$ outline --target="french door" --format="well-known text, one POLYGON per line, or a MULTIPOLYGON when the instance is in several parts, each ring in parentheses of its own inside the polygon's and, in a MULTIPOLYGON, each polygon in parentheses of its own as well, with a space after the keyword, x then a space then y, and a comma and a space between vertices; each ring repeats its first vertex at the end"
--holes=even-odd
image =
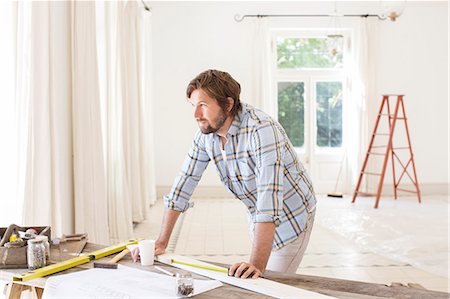
POLYGON ((340 57, 332 57, 327 60, 314 57, 314 53, 318 53, 323 56, 327 55, 326 48, 330 46, 326 41, 326 37, 317 32, 313 36, 300 34, 294 35, 290 32, 279 32, 272 35, 272 45, 277 45, 277 49, 273 51, 273 66, 272 71, 273 77, 272 96, 277 102, 277 116, 295 148, 301 161, 311 176, 317 193, 325 193, 333 191, 335 187, 335 183, 340 172, 340 184, 345 184, 344 154, 345 150, 344 129, 344 120, 346 113, 346 85, 343 52, 340 57), (283 65, 283 59, 289 63, 283 65), (303 55, 303 59, 298 58, 303 55))

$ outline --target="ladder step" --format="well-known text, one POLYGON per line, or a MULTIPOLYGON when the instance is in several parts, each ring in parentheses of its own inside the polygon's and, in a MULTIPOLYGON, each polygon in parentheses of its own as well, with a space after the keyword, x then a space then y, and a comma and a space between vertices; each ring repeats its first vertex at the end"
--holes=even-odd
MULTIPOLYGON (((383 116, 389 116, 389 118, 393 118, 396 116, 393 114, 382 113, 378 115, 383 116)), ((404 117, 397 117, 397 119, 407 119, 404 117)))
POLYGON ((355 191, 355 193, 356 193, 363 196, 376 196, 376 195, 375 193, 371 193, 360 191, 355 191))
POLYGON ((360 173, 371 175, 381 176, 382 175, 378 173, 368 172, 363 171, 363 172, 360 173))
POLYGON ((387 133, 373 133, 373 135, 383 135, 388 136, 391 134, 387 133))
POLYGON ((410 190, 399 188, 395 188, 398 190, 411 193, 419 193, 416 191, 410 190))
MULTIPOLYGON (((372 148, 385 148, 388 146, 386 145, 372 145, 372 148)), ((394 147, 391 149, 409 149, 409 147, 405 146, 401 147, 403 146, 398 146, 400 147, 394 147)))
POLYGON ((368 154, 374 155, 385 156, 385 153, 378 153, 372 152, 368 152, 368 154))

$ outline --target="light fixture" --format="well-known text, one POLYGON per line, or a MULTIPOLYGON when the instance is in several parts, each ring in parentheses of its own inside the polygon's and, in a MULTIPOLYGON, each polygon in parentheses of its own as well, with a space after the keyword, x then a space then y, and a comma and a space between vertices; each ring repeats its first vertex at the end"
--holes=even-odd
POLYGON ((341 47, 343 35, 339 34, 331 34, 327 35, 327 42, 329 46, 330 50, 330 54, 334 57, 342 51, 342 47, 341 47))
POLYGON ((341 48, 343 36, 340 31, 340 23, 339 18, 341 17, 337 12, 337 1, 335 1, 334 4, 334 13, 330 14, 329 31, 328 33, 327 31, 327 41, 328 47, 330 50, 330 54, 334 57, 342 50, 341 48))
POLYGON ((391 21, 396 21, 397 18, 402 15, 403 12, 406 6, 406 0, 399 1, 395 1, 383 0, 385 1, 381 1, 381 7, 383 15, 391 21))

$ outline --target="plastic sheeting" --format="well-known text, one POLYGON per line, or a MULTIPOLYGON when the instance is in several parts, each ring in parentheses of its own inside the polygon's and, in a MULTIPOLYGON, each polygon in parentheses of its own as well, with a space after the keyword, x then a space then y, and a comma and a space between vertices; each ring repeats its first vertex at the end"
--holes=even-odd
POLYGON ((379 208, 374 210, 375 197, 358 197, 353 205, 349 197, 342 199, 324 197, 319 196, 317 215, 316 220, 319 224, 352 241, 367 250, 396 261, 410 264, 415 267, 443 277, 449 277, 448 267, 449 249, 449 224, 448 220, 449 206, 449 198, 445 196, 437 196, 421 198, 423 203, 419 204, 416 197, 403 197, 396 200, 392 198, 381 198, 379 208))

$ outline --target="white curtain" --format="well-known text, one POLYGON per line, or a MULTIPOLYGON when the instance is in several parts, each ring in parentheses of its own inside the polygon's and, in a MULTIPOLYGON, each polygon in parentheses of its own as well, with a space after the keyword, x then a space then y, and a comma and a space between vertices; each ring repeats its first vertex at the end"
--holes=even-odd
MULTIPOLYGON (((102 2, 90 3, 96 8, 89 11, 96 13, 91 16, 92 28, 96 28, 95 51, 90 53, 97 57, 97 63, 92 63, 96 68, 99 83, 98 94, 98 103, 101 117, 96 120, 103 125, 98 131, 102 138, 98 138, 97 142, 102 141, 103 169, 106 197, 105 210, 107 217, 109 243, 119 242, 132 236, 133 222, 140 222, 144 220, 149 207, 156 199, 151 141, 152 136, 150 94, 150 53, 144 50, 149 48, 150 42, 150 14, 139 7, 135 1, 124 1, 122 2, 102 2)), ((75 21, 87 22, 83 19, 77 20, 75 16, 75 21)), ((81 17, 88 17, 85 13, 81 17)), ((83 200, 77 198, 76 202, 83 200)))
POLYGON ((269 114, 275 116, 277 112, 277 107, 275 102, 271 100, 270 91, 271 93, 270 72, 270 42, 268 18, 261 17, 252 19, 253 25, 253 46, 252 77, 252 96, 253 94, 252 104, 269 114))
POLYGON ((132 236, 132 224, 145 219, 148 207, 155 199, 152 151, 151 146, 152 136, 150 95, 151 87, 149 52, 143 51, 150 48, 150 37, 149 14, 143 14, 135 1, 101 3, 76 1, 72 2, 15 2, 11 7, 13 18, 9 27, 15 34, 9 41, 13 49, 8 55, 15 62, 9 75, 15 78, 16 89, 12 92, 17 116, 9 122, 14 124, 18 133, 14 142, 20 145, 15 156, 23 155, 24 159, 17 158, 14 167, 19 173, 14 184, 17 188, 15 198, 24 202, 23 221, 15 221, 26 225, 51 225, 55 236, 64 233, 87 232, 91 241, 104 244, 121 241, 132 236))
POLYGON ((149 179, 153 177, 151 166, 151 150, 149 142, 151 127, 148 121, 151 112, 147 108, 147 102, 144 96, 149 73, 143 71, 145 59, 150 54, 143 51, 143 47, 147 44, 150 37, 149 30, 149 14, 143 10, 139 10, 136 1, 128 2, 97 2, 97 28, 100 38, 98 42, 99 71, 102 89, 100 93, 104 118, 103 125, 107 180, 107 190, 110 237, 114 242, 128 238, 132 236, 132 222, 139 222, 145 219, 146 207, 155 200, 155 194, 154 187, 149 179))
POLYGON ((24 180, 23 169, 25 158, 25 142, 24 138, 27 127, 26 115, 28 108, 26 97, 29 91, 29 82, 16 76, 23 73, 15 70, 28 68, 29 62, 28 55, 21 55, 29 52, 30 44, 29 39, 24 39, 22 31, 30 26, 25 23, 31 21, 29 9, 20 2, 2 1, 0 5, 0 102, 0 139, 2 143, 0 150, 0 226, 4 227, 12 223, 21 223, 22 219, 23 192, 18 192, 23 190, 24 180))
POLYGON ((73 230, 72 193, 71 132, 70 102, 66 101, 71 98, 69 89, 71 77, 68 71, 70 67, 69 52, 70 48, 68 26, 70 20, 69 7, 63 3, 34 2, 29 5, 19 2, 16 5, 17 34, 16 43, 16 94, 18 122, 19 154, 24 159, 18 162, 18 203, 23 198, 23 225, 52 225, 54 234, 60 234, 64 231, 69 231, 73 230), (54 23, 62 24, 62 26, 53 26, 54 23))
POLYGON ((108 215, 109 217, 103 150, 101 124, 101 116, 99 94, 99 80, 97 63, 95 20, 95 2, 74 1, 72 5, 72 46, 73 80, 73 134, 74 194, 75 228, 76 232, 87 232, 90 239, 102 244, 109 244, 110 240, 108 215))
POLYGON ((377 29, 378 20, 367 18, 361 18, 355 33, 355 38, 353 46, 352 61, 349 80, 350 103, 344 131, 347 134, 346 139, 347 140, 346 157, 347 178, 344 192, 350 194, 354 191, 366 153, 369 139, 368 124, 368 101, 374 100, 374 67, 373 62, 375 57, 373 52, 377 29))

